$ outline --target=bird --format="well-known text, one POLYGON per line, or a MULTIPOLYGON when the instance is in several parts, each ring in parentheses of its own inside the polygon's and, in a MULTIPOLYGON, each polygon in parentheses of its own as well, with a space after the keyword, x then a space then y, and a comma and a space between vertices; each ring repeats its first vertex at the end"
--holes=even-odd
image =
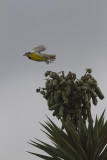
POLYGON ((22 56, 27 56, 29 59, 40 62, 45 62, 47 64, 52 63, 54 60, 55 62, 56 56, 55 54, 49 54, 41 53, 41 52, 46 50, 46 47, 44 45, 40 45, 38 46, 33 48, 32 51, 33 52, 27 52, 22 56))

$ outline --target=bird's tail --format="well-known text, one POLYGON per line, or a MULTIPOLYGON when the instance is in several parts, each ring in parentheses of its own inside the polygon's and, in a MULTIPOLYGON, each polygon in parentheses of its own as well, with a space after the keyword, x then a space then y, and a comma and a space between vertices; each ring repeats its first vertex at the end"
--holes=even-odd
POLYGON ((56 60, 56 55, 55 54, 51 55, 50 54, 46 54, 44 55, 45 61, 47 64, 51 63, 56 60))

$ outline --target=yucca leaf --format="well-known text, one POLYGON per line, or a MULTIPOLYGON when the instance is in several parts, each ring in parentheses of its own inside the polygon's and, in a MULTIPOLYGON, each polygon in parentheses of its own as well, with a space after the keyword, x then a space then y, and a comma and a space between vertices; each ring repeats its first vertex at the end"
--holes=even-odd
POLYGON ((102 135, 102 131, 104 128, 104 116, 105 110, 104 110, 98 122, 99 135, 100 137, 102 135))
POLYGON ((102 136, 99 140, 96 146, 96 150, 95 148, 92 160, 97 160, 100 155, 102 150, 103 150, 104 145, 103 144, 104 136, 102 136))
POLYGON ((87 135, 87 148, 86 146, 87 150, 86 153, 87 151, 87 156, 90 160, 91 159, 93 150, 93 141, 92 137, 93 133, 93 121, 91 116, 90 114, 88 122, 87 135))
POLYGON ((99 139, 99 135, 98 124, 97 116, 96 115, 95 125, 93 129, 93 148, 95 149, 99 139))
POLYGON ((66 141, 66 140, 62 138, 62 140, 66 145, 66 150, 70 152, 70 154, 71 152, 75 159, 76 158, 77 158, 78 155, 76 150, 74 149, 70 143, 70 141, 66 141))
POLYGON ((104 116, 105 110, 104 110, 98 122, 98 126, 102 125, 102 122, 104 122, 104 116))
POLYGON ((31 141, 32 143, 30 143, 32 145, 38 148, 41 149, 53 157, 55 157, 57 155, 57 156, 61 156, 61 155, 58 149, 56 149, 55 147, 52 146, 37 139, 40 143, 37 143, 37 142, 31 141), (42 145, 42 144, 44 144, 42 145), (41 144, 40 144, 41 143, 41 144))
POLYGON ((37 145, 32 144, 33 146, 35 146, 40 149, 46 152, 48 154, 51 156, 55 158, 58 158, 60 156, 61 157, 61 155, 59 155, 59 154, 55 148, 52 148, 52 146, 50 148, 48 146, 45 146, 38 143, 37 145), (55 151, 56 151, 56 152, 55 151), (57 156, 56 156, 57 155, 57 156), (59 156, 58 156, 59 155, 59 156))
POLYGON ((79 143, 78 145, 78 151, 80 155, 82 160, 88 160, 87 157, 86 153, 85 152, 85 151, 79 143))
POLYGON ((58 158, 59 157, 65 159, 66 157, 70 160, 71 160, 69 157, 75 158, 71 155, 72 156, 68 155, 71 153, 67 152, 67 150, 64 150, 63 147, 57 146, 60 148, 56 148, 45 143, 39 140, 40 142, 44 144, 43 146, 42 144, 32 141, 32 143, 28 143, 44 151, 53 157, 56 157, 56 154, 58 158))
POLYGON ((39 154, 31 152, 27 152, 29 153, 37 156, 45 160, 62 160, 59 158, 51 157, 39 154))
POLYGON ((78 144, 79 140, 79 137, 75 128, 73 124, 69 118, 69 117, 65 120, 67 121, 62 121, 66 131, 69 137, 70 134, 72 138, 71 140, 74 142, 75 142, 76 145, 76 141, 78 144))
POLYGON ((106 160, 107 158, 107 144, 106 146, 100 155, 100 156, 99 160, 106 160))
POLYGON ((79 126, 78 133, 80 137, 80 143, 81 145, 84 149, 86 152, 86 148, 87 134, 87 129, 80 115, 79 118, 79 126))
POLYGON ((90 160, 91 159, 93 150, 93 146, 92 139, 90 131, 88 134, 87 141, 87 152, 86 150, 87 154, 87 156, 90 160))

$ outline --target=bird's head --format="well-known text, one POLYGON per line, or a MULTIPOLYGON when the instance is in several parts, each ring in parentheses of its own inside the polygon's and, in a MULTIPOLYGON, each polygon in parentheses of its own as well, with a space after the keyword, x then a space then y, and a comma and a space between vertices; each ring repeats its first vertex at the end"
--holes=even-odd
POLYGON ((28 57, 30 53, 31 52, 27 52, 22 56, 27 56, 28 57))

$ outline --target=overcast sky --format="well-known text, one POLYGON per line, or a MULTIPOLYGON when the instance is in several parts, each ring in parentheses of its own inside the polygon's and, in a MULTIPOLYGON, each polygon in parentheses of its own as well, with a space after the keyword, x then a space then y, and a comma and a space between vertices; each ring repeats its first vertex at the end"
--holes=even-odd
MULTIPOLYGON (((45 82, 44 78, 44 74, 48 69, 57 72, 64 70, 66 74, 71 71, 77 74, 79 79, 85 72, 85 68, 91 67, 93 71, 92 74, 97 81, 106 98, 102 101, 99 100, 98 106, 92 106, 93 119, 95 118, 96 112, 99 117, 107 105, 107 32, 107 0, 1 0, 0 3, 0 71, 0 160, 26 160, 33 159, 31 160, 40 159, 25 152, 26 151, 39 151, 31 146, 26 142, 35 137, 48 142, 48 140, 40 130, 41 128, 39 122, 46 120, 45 114, 58 123, 57 119, 52 117, 52 112, 49 111, 45 99, 39 94, 35 92, 36 88, 44 86, 45 82), (39 62, 32 61, 22 56, 26 52, 31 51, 32 48, 43 43, 47 48, 46 53, 52 54, 56 54, 56 61, 53 63, 48 65, 43 62, 39 63, 39 62)), ((107 110, 104 118, 107 119, 107 110)))

